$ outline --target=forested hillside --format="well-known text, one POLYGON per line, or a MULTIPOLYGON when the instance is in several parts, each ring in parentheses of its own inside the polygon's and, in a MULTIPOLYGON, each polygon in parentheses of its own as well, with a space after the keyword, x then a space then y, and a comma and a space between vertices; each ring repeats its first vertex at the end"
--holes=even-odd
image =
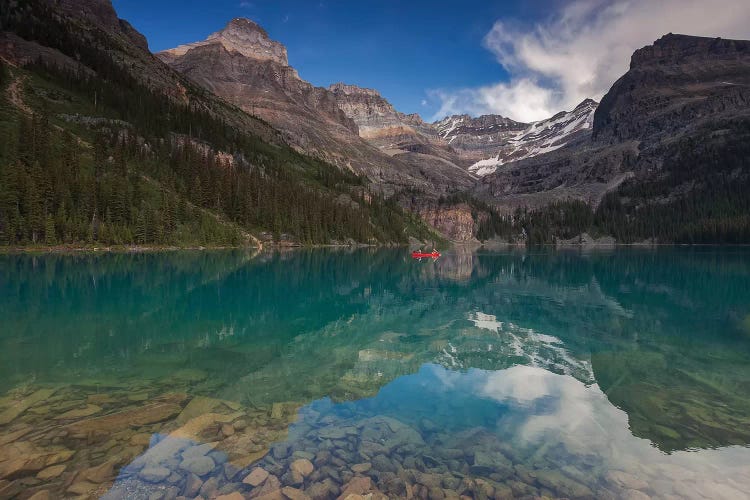
POLYGON ((279 141, 269 140, 270 128, 194 86, 117 32, 113 33, 83 19, 65 17, 46 1, 34 0, 3 6, 0 12, 5 37, 12 36, 18 54, 3 54, 0 70, 0 243, 5 245, 50 244, 242 244, 255 242, 257 237, 311 244, 353 241, 365 243, 405 242, 410 235, 429 237, 429 231, 418 220, 395 205, 369 192, 365 179, 296 152, 279 141))

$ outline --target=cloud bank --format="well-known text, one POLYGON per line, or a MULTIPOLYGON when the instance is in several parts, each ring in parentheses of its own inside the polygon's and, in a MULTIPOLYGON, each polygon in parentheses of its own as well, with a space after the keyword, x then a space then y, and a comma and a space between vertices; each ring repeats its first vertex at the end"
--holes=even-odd
POLYGON ((746 0, 609 0, 573 0, 541 22, 530 25, 503 19, 498 20, 484 39, 484 46, 494 54, 497 60, 510 74, 510 80, 492 85, 454 90, 431 90, 428 95, 441 104, 434 120, 453 114, 500 114, 521 121, 532 121, 546 118, 561 110, 570 110, 584 99, 590 97, 598 100, 628 68, 633 51, 652 42, 668 32, 705 36, 742 39, 750 39, 750 3, 746 0))

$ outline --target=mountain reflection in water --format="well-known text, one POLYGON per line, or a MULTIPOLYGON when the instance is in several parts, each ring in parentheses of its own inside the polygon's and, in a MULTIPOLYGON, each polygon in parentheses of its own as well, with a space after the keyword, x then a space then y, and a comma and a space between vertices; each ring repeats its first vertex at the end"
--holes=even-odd
POLYGON ((254 256, 241 252, 185 252, 148 255, 0 256, 0 315, 4 321, 0 341, 0 461, 0 494, 46 489, 55 493, 147 498, 156 492, 169 497, 225 494, 272 495, 285 486, 318 498, 369 492, 391 496, 509 496, 743 498, 750 485, 750 252, 743 249, 695 249, 629 250, 599 253, 446 253, 436 262, 415 262, 403 251, 365 249, 353 251, 316 250, 254 256), (259 465, 269 475, 254 487, 243 479, 259 465), (31 457, 20 465, 7 459, 10 452, 31 457), (65 464, 58 476, 43 472, 65 464))

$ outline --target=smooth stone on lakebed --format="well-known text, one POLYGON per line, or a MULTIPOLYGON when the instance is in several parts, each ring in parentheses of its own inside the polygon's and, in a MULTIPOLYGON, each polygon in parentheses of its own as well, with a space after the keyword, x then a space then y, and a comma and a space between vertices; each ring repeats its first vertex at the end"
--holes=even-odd
POLYGON ((102 411, 102 409, 99 405, 89 404, 83 408, 73 409, 61 414, 54 417, 56 419, 72 419, 89 417, 102 411))
POLYGON ((87 481, 78 481, 69 486, 66 491, 77 495, 86 495, 98 488, 98 485, 91 483, 87 481))
POLYGON ((299 489, 288 486, 284 486, 281 491, 286 498, 290 500, 310 500, 310 496, 306 494, 306 493, 299 489))
POLYGON ((361 463, 353 465, 351 468, 352 471, 356 473, 363 473, 368 471, 372 468, 372 464, 368 462, 364 462, 366 463, 361 463))
POLYGON ((204 476, 213 470, 216 465, 213 459, 207 456, 198 456, 196 457, 190 457, 185 459, 181 462, 179 467, 199 476, 204 476))
POLYGON ((281 484, 278 478, 274 474, 270 474, 261 487, 253 490, 251 494, 251 498, 255 498, 262 500, 281 499, 281 484))
POLYGON ((28 500, 49 500, 52 498, 49 491, 45 490, 43 490, 35 493, 35 494, 28 498, 28 500))
POLYGON ((263 483, 269 475, 267 471, 260 467, 256 467, 243 479, 243 483, 248 484, 253 487, 256 487, 263 483))
POLYGON ((195 497, 199 492, 203 484, 203 482, 199 477, 191 473, 187 475, 187 476, 183 492, 184 496, 191 498, 195 497))
POLYGON ((139 477, 147 482, 153 483, 157 483, 162 481, 166 479, 171 473, 171 472, 168 468, 160 466, 154 467, 147 467, 143 469, 139 472, 139 477))
POLYGON ((36 476, 39 480, 47 480, 55 478, 59 476, 63 473, 66 468, 65 463, 60 465, 56 465, 48 467, 40 471, 36 476))
POLYGON ((211 452, 216 447, 217 443, 215 442, 211 442, 186 448, 182 453, 183 459, 194 458, 204 456, 211 452))
POLYGON ((304 459, 298 459, 290 464, 290 470, 294 473, 300 474, 301 476, 305 477, 314 471, 314 467, 310 460, 304 459))
POLYGON ((311 461, 315 460, 315 455, 314 453, 302 450, 298 450, 293 452, 292 457, 296 459, 307 459, 311 461))
POLYGON ((13 401, 8 409, 0 413, 0 425, 4 425, 9 423, 28 409, 38 403, 50 397, 58 389, 40 389, 19 401, 13 401))
POLYGON ((244 500, 244 496, 241 493, 237 492, 233 492, 225 495, 216 496, 215 500, 244 500))

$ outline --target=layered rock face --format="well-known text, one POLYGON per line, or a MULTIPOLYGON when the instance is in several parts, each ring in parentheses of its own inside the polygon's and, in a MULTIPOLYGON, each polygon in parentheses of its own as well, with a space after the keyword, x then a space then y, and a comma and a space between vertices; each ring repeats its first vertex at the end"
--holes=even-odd
POLYGON ((358 125, 360 136, 383 151, 393 155, 404 155, 401 159, 425 163, 424 155, 435 157, 480 176, 494 172, 498 166, 511 162, 540 155, 558 149, 582 136, 590 134, 596 102, 590 99, 586 100, 570 112, 561 112, 548 119, 532 123, 523 123, 498 115, 485 115, 475 118, 465 115, 452 115, 434 123, 426 123, 416 114, 407 115, 398 111, 375 90, 339 83, 329 87, 336 97, 340 108, 358 125), (423 157, 415 157, 407 153, 418 153, 423 157))
POLYGON ((356 134, 356 125, 339 109, 335 100, 324 88, 317 88, 300 78, 296 71, 288 65, 286 48, 278 42, 269 39, 267 33, 255 23, 247 19, 238 18, 233 20, 221 31, 211 34, 206 40, 188 44, 157 53, 158 57, 176 69, 215 93, 253 114, 268 120, 273 124, 283 121, 290 131, 298 133, 297 142, 307 143, 316 139, 308 129, 301 125, 292 131, 293 120, 284 120, 284 113, 295 113, 300 117, 327 123, 331 127, 338 126, 356 134))
MULTIPOLYGON (((669 34, 654 43, 635 52, 632 58, 630 70, 614 84, 594 113, 590 134, 580 134, 565 146, 548 154, 499 166, 495 172, 483 178, 473 192, 510 210, 518 206, 541 206, 555 200, 575 198, 597 205, 604 194, 630 178, 642 183, 657 178, 666 160, 674 159, 686 141, 693 141, 692 152, 714 147, 716 154, 731 150, 731 143, 737 139, 727 132, 750 121, 750 42, 716 39, 669 34)), ((693 181, 685 178, 685 186, 675 186, 665 201, 690 190, 693 181)), ((749 172, 736 172, 736 176, 744 176, 749 172)))
POLYGON ((638 50, 633 54, 629 71, 615 83, 603 99, 594 119, 594 136, 600 142, 620 142, 628 140, 640 140, 650 146, 676 133, 685 133, 710 121, 748 115, 750 103, 750 41, 729 40, 668 34, 651 45, 638 50))
POLYGON ((458 172, 462 179, 457 184, 453 175, 449 176, 439 169, 423 169, 379 150, 360 137, 357 123, 342 110, 336 93, 328 89, 316 87, 301 79, 296 70, 288 65, 286 48, 278 42, 269 39, 268 34, 257 24, 247 19, 234 19, 222 30, 209 36, 206 40, 181 46, 158 53, 159 58, 194 81, 249 113, 262 118, 281 131, 286 141, 302 152, 321 158, 342 168, 367 176, 377 188, 388 194, 414 188, 434 196, 457 188, 455 184, 466 189, 471 185, 472 177, 464 172, 458 172))
POLYGON ((416 141, 423 142, 432 139, 437 140, 437 135, 432 127, 423 121, 419 115, 415 114, 408 115, 395 110, 393 106, 375 90, 342 83, 336 83, 327 88, 334 94, 339 106, 346 115, 354 120, 359 128, 360 137, 383 143, 389 139, 397 141, 404 136, 413 136, 416 141))
POLYGON ((284 66, 288 66, 288 61, 286 48, 281 43, 271 40, 265 30, 253 21, 245 18, 235 18, 222 30, 209 35, 206 40, 187 44, 163 51, 159 55, 162 59, 177 58, 184 55, 191 49, 207 45, 220 44, 229 52, 236 52, 246 57, 259 60, 268 60, 284 66))
POLYGON ((418 114, 405 114, 396 110, 392 105, 375 90, 340 83, 329 86, 343 112, 357 123, 360 136, 384 153, 410 166, 421 173, 425 173, 434 181, 464 189, 472 185, 475 177, 465 169, 469 164, 461 158, 456 151, 441 138, 432 124, 425 123, 418 114))
POLYGON ((460 204, 450 207, 426 207, 419 211, 420 216, 429 224, 438 230, 452 241, 464 243, 471 242, 476 242, 476 225, 472 215, 471 207, 465 204, 460 204))

